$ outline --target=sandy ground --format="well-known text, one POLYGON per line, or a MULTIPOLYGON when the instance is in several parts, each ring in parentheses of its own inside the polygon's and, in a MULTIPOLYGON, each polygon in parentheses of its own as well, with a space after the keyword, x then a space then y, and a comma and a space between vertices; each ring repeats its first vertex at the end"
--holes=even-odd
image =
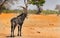
MULTIPOLYGON (((56 14, 52 15, 51 14, 49 15, 40 15, 30 14, 29 13, 28 18, 25 19, 22 30, 22 36, 20 37, 15 36, 17 37, 13 37, 15 38, 60 38, 60 16, 56 16, 56 14)), ((7 13, 9 14, 1 14, 0 17, 0 38, 9 38, 11 37, 7 37, 5 36, 10 36, 10 27, 11 29, 10 25, 11 27, 10 21, 12 18, 17 16, 18 15, 20 14, 11 13, 7 13)), ((15 35, 17 35, 17 26, 15 30, 15 35)))

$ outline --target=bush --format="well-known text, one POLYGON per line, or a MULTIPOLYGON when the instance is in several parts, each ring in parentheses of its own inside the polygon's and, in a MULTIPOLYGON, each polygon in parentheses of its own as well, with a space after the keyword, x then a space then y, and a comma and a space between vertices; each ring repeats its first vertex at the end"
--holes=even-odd
POLYGON ((23 11, 20 10, 2 10, 2 13, 19 13, 23 11))
POLYGON ((44 10, 43 9, 42 14, 57 14, 59 12, 52 10, 44 10))
POLYGON ((36 14, 37 10, 28 10, 28 13, 32 14, 36 14))

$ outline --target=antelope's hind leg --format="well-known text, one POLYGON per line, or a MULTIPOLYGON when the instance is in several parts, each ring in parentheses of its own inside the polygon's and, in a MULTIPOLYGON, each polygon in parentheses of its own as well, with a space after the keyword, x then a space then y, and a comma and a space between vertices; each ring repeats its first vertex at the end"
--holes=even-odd
POLYGON ((14 37, 14 31, 16 27, 16 23, 15 22, 11 22, 11 37, 14 37))

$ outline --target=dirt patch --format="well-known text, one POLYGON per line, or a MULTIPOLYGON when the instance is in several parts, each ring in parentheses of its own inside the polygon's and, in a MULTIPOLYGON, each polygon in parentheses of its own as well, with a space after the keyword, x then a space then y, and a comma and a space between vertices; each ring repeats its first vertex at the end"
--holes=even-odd
MULTIPOLYGON (((41 15, 29 14, 28 17, 28 19, 26 18, 23 25, 22 32, 22 37, 20 38, 60 38, 60 16, 55 15, 57 14, 51 15, 41 15)), ((7 13, 9 14, 1 14, 0 17, 0 38, 7 38, 4 36, 10 35, 10 30, 11 26, 10 28, 11 23, 10 25, 10 20, 20 14, 11 13, 7 13)), ((15 30, 15 36, 17 33, 17 26, 15 30)), ((17 37, 16 37, 14 38, 19 38, 17 37)))

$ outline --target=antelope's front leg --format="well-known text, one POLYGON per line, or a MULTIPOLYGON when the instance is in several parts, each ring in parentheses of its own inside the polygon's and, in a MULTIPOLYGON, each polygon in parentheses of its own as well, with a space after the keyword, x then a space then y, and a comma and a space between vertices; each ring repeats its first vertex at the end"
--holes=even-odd
POLYGON ((22 28, 23 22, 20 26, 20 33, 19 33, 21 37, 22 35, 21 36, 22 28))
POLYGON ((22 24, 19 24, 18 29, 18 36, 21 36, 22 24))
POLYGON ((20 28, 18 24, 18 32, 17 36, 19 36, 19 35, 20 31, 19 33, 20 28))

